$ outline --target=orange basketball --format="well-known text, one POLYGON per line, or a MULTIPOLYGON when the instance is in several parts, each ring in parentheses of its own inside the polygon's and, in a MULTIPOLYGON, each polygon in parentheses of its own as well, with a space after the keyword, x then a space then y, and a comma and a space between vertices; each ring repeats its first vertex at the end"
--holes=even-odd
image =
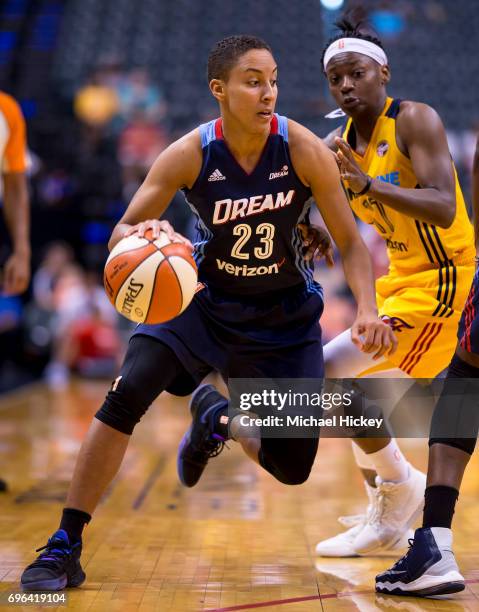
POLYGON ((160 237, 153 241, 152 230, 148 230, 142 239, 136 234, 123 238, 112 250, 105 265, 104 276, 104 286, 109 299, 119 313, 132 321, 153 324, 165 322, 177 316, 186 309, 193 297, 197 284, 197 268, 190 250, 185 244, 171 243, 165 232, 160 232, 160 237))

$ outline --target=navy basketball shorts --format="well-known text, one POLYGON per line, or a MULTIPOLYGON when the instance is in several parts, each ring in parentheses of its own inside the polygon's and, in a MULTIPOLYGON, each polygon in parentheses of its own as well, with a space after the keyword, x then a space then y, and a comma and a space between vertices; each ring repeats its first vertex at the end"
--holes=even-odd
POLYGON ((275 295, 266 294, 252 298, 235 298, 206 287, 196 294, 191 304, 183 313, 171 321, 157 325, 140 324, 133 333, 154 337, 170 347, 178 357, 195 382, 199 385, 207 369, 218 371, 227 383, 229 378, 324 378, 323 356, 319 321, 323 308, 322 294, 308 292, 302 285, 275 295))
POLYGON ((466 303, 460 321, 458 331, 458 339, 461 347, 468 352, 479 354, 479 267, 477 267, 466 303))
MULTIPOLYGON (((319 319, 323 310, 322 292, 310 292, 302 285, 274 295, 265 294, 251 298, 235 298, 206 287, 197 294, 186 311, 172 321, 158 325, 139 325, 134 334, 152 336, 169 346, 174 352, 191 378, 189 386, 197 386, 205 376, 205 372, 215 370, 219 372, 227 383, 230 378, 311 378, 324 379, 324 366, 319 319)), ((319 435, 307 439, 261 438, 260 464, 278 480, 287 484, 301 484, 308 477, 316 455, 319 435)), ((172 393, 183 394, 193 391, 186 388, 181 390, 168 389, 172 393)))

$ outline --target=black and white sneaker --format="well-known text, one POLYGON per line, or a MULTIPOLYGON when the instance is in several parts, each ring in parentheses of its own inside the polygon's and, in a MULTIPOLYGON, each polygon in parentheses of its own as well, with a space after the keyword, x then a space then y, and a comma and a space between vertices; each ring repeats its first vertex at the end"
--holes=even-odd
POLYGON ((25 569, 21 577, 21 585, 24 590, 39 591, 57 591, 69 587, 78 587, 83 583, 86 577, 80 564, 81 542, 71 545, 67 534, 64 530, 57 530, 44 546, 36 550, 43 551, 34 562, 25 569))
POLYGON ((226 406, 228 401, 210 384, 205 384, 197 388, 190 401, 190 410, 192 417, 192 424, 183 437, 179 447, 177 459, 177 470, 180 481, 187 487, 193 487, 199 480, 206 466, 209 459, 220 454, 225 444, 225 439, 214 433, 211 421, 212 413, 222 406, 226 406))
POLYGON ((407 553, 387 571, 376 576, 376 591, 385 594, 418 596, 423 597, 454 593, 465 589, 464 577, 460 574, 452 549, 452 531, 446 528, 433 527, 416 529, 414 540, 410 541, 411 546, 407 553))

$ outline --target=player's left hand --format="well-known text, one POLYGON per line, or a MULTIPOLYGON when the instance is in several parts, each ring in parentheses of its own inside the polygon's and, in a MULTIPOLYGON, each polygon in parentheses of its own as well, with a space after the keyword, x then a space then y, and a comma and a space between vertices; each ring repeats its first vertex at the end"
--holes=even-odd
POLYGON ((2 293, 7 296, 17 295, 22 293, 27 289, 30 278, 30 262, 28 257, 14 252, 6 261, 3 272, 3 282, 2 293))
POLYGON ((389 356, 396 351, 398 343, 395 335, 390 326, 385 323, 375 315, 358 315, 351 328, 351 338, 353 343, 364 353, 374 353, 373 358, 375 361, 384 355, 389 356))
POLYGON ((323 227, 301 223, 297 225, 302 237, 304 250, 304 258, 308 261, 312 259, 320 259, 324 257, 329 268, 330 267, 334 266, 334 259, 332 242, 329 234, 323 227))
POLYGON ((368 180, 368 175, 361 170, 354 158, 352 150, 349 144, 342 138, 336 137, 335 142, 338 148, 337 154, 335 154, 340 172, 341 179, 346 182, 353 192, 358 193, 362 191, 366 187, 368 180))

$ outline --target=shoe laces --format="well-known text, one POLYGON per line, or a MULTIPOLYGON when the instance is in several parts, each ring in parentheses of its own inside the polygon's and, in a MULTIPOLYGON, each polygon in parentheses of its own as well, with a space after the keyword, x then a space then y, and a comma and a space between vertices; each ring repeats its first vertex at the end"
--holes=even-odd
POLYGON ((358 514, 356 515, 352 515, 342 516, 338 517, 338 522, 345 527, 354 527, 362 523, 366 522, 367 514, 358 514))
POLYGON ((226 444, 224 438, 217 434, 212 434, 210 437, 209 435, 196 444, 193 444, 194 451, 204 454, 209 458, 217 457, 223 450, 225 446, 229 448, 226 444))
POLYGON ((382 521, 383 515, 387 508, 387 503, 388 499, 385 491, 378 487, 375 493, 373 502, 368 513, 368 522, 374 525, 379 525, 382 521))
POLYGON ((81 546, 80 542, 70 545, 63 540, 50 538, 46 545, 36 549, 36 552, 45 551, 39 555, 39 557, 28 567, 45 568, 59 567, 63 564, 65 557, 70 557, 75 549, 81 546))
POLYGON ((409 538, 408 541, 408 545, 409 547, 406 553, 393 565, 391 569, 395 570, 399 569, 402 565, 406 563, 406 565, 413 548, 414 542, 414 538, 409 538))

